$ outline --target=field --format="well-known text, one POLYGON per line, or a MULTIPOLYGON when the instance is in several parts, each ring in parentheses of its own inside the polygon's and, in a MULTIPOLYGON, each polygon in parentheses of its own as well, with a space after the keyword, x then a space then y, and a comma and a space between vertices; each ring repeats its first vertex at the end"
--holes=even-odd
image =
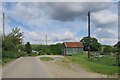
MULTIPOLYGON (((101 64, 96 61, 97 62, 92 62, 88 60, 87 55, 83 54, 79 54, 81 55, 77 55, 67 56, 65 57, 73 63, 78 64, 82 67, 89 71, 100 73, 102 74, 113 75, 118 73, 118 67, 117 66, 109 65, 105 64, 104 62, 105 62, 103 58, 102 61, 103 64, 101 64)), ((99 59, 99 61, 100 61, 100 60, 99 59)))

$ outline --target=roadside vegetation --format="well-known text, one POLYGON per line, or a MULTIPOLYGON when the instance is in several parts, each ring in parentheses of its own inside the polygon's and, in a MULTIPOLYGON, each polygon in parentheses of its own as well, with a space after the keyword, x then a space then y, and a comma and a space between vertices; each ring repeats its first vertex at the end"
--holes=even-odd
POLYGON ((2 44, 2 55, 1 53, 2 61, 1 60, 2 64, 6 64, 6 63, 18 58, 24 56, 36 56, 36 54, 32 53, 32 49, 30 44, 28 41, 24 46, 23 43, 23 32, 20 31, 20 28, 17 27, 15 28, 8 34, 4 36, 4 40, 3 38, 2 40, 3 35, 2 37, 1 35, 2 42, 1 46, 2 44))
MULTIPOLYGON (((96 62, 92 62, 88 60, 87 55, 83 53, 83 54, 68 56, 65 57, 71 62, 75 64, 78 64, 82 67, 89 71, 95 72, 103 74, 112 75, 113 74, 117 74, 118 72, 118 67, 116 66, 110 65, 112 66, 104 64, 100 64, 96 62)), ((104 59, 102 62, 104 63, 104 59)))
POLYGON ((18 52, 19 48, 19 47, 22 43, 22 38, 23 34, 24 33, 20 32, 20 28, 16 28, 11 31, 13 32, 8 33, 10 34, 5 35, 3 40, 2 41, 2 64, 4 64, 11 61, 12 60, 20 57, 21 55, 19 51, 18 52))
POLYGON ((55 59, 48 57, 47 57, 41 57, 39 58, 43 61, 50 61, 55 59))

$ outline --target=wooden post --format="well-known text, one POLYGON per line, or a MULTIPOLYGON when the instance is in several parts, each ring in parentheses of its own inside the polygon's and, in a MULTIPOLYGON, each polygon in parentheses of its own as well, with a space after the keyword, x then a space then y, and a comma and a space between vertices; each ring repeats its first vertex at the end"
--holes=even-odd
POLYGON ((5 23, 4 25, 5 21, 4 18, 5 20, 5 16, 3 12, 3 41, 5 37, 5 23))
POLYGON ((46 50, 45 48, 46 52, 45 54, 47 55, 48 54, 47 43, 47 33, 45 36, 45 42, 46 50))
POLYGON ((90 11, 88 11, 88 36, 89 40, 88 49, 88 59, 90 59, 90 11))

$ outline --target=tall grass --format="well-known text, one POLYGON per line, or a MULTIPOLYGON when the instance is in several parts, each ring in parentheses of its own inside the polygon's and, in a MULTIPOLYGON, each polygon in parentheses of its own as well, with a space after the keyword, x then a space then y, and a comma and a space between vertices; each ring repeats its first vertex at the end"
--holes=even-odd
POLYGON ((82 67, 89 71, 95 72, 103 74, 109 74, 107 75, 114 74, 118 73, 118 67, 116 66, 110 66, 105 64, 101 64, 89 61, 87 57, 87 55, 83 54, 79 54, 81 55, 77 55, 67 56, 67 57, 70 61, 76 64, 78 64, 82 67))

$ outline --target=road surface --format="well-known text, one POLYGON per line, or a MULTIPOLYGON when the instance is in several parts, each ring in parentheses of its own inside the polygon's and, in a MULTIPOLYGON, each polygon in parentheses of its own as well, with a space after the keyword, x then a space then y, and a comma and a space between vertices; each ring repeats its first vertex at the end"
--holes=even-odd
POLYGON ((53 78, 51 74, 50 76, 50 73, 45 69, 44 65, 41 64, 43 63, 41 63, 39 58, 35 57, 24 57, 20 58, 16 60, 12 63, 11 63, 5 67, 3 69, 2 77, 5 78, 53 78))
POLYGON ((69 65, 69 62, 66 67, 64 63, 65 63, 67 62, 62 62, 60 61, 64 59, 64 57, 62 56, 55 56, 51 55, 53 56, 44 55, 46 56, 30 57, 23 57, 16 60, 15 60, 7 65, 3 67, 2 72, 3 72, 2 74, 2 78, 101 78, 105 77, 104 78, 106 77, 102 75, 101 74, 89 72, 82 68, 78 66, 74 65, 69 65), (40 57, 51 57, 55 59, 52 61, 42 61, 41 62, 40 57))

